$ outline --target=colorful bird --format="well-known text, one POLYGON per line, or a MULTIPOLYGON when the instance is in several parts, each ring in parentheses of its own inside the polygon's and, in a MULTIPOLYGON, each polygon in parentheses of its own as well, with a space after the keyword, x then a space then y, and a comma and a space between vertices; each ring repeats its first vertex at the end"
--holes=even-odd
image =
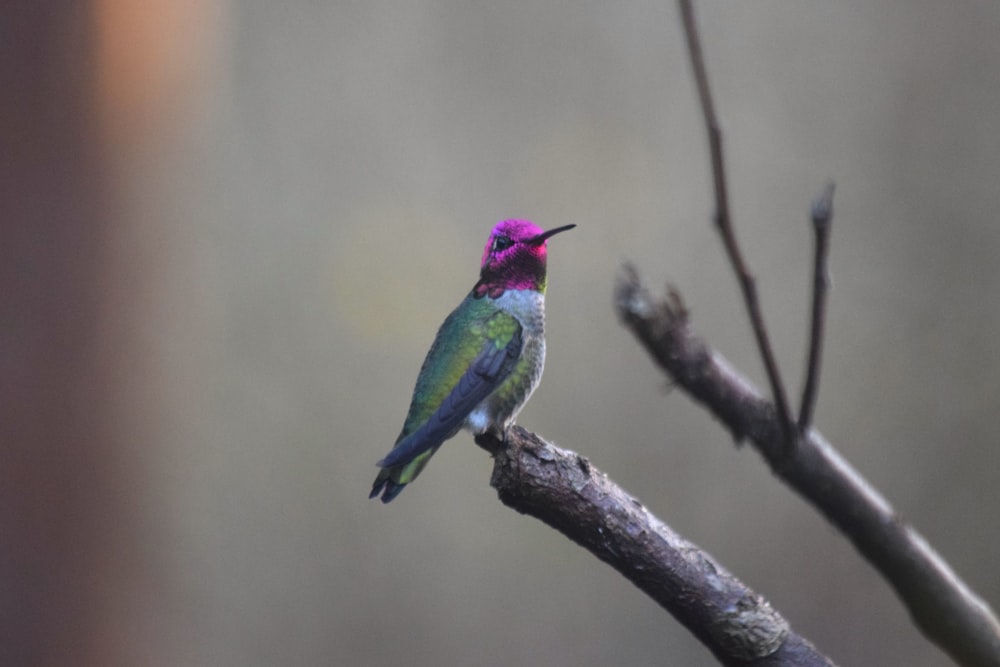
POLYGON ((528 220, 503 220, 493 228, 482 256, 480 278, 468 295, 442 324, 420 370, 405 422, 392 450, 377 465, 381 468, 374 482, 369 498, 380 495, 384 504, 392 500, 419 474, 436 450, 463 427, 475 434, 491 431, 502 438, 540 381, 545 357, 544 323, 547 241, 553 235, 576 227, 572 224, 545 231, 528 220))

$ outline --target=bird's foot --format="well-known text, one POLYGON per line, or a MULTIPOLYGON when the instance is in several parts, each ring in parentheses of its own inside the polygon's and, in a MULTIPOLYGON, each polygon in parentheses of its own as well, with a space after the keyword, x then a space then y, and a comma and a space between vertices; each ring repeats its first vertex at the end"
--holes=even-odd
POLYGON ((474 441, 478 445, 495 456, 505 444, 504 438, 496 433, 490 430, 474 435, 474 441))

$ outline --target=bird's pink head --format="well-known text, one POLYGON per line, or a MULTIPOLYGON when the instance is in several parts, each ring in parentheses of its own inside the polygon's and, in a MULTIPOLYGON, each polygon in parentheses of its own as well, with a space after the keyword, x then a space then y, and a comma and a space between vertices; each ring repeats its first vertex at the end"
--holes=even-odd
POLYGON ((546 284, 546 272, 547 240, 553 235, 574 228, 574 223, 546 231, 527 220, 509 219, 500 222, 494 227, 486 244, 482 258, 480 279, 473 291, 477 297, 488 296, 495 299, 509 289, 521 290, 532 289, 544 293, 546 284))

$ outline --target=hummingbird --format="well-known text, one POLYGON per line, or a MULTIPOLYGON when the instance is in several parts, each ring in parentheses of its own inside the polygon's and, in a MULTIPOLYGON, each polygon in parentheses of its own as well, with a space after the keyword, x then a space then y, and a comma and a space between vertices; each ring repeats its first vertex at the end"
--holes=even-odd
POLYGON ((544 324, 544 298, 547 282, 546 271, 547 239, 577 226, 571 224, 544 231, 528 220, 508 219, 494 225, 482 255, 479 279, 461 303, 452 311, 441 326, 419 372, 407 416, 392 450, 376 464, 381 468, 373 484, 369 499, 381 495, 382 503, 389 503, 421 472, 437 449, 464 427, 476 435, 490 431, 502 439, 540 381, 545 357, 544 324))

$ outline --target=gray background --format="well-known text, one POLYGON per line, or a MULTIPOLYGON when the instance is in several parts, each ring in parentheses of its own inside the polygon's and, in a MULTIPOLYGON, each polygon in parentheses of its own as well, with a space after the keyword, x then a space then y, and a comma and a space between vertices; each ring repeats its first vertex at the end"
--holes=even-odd
MULTIPOLYGON (((195 81, 169 115, 169 131, 121 160, 139 245, 158 258, 144 317, 152 384, 136 389, 136 405, 157 405, 144 482, 149 545, 158 567, 156 640, 168 664, 219 665, 715 664, 708 653, 668 616, 614 572, 544 526, 502 507, 488 483, 492 462, 464 433, 446 445, 418 481, 388 507, 366 498, 376 467, 398 433, 417 371, 438 324, 474 283, 487 231, 501 217, 529 217, 542 226, 580 225, 550 242, 547 374, 519 423, 585 456, 766 597, 805 635, 841 664, 947 665, 944 655, 920 637, 889 588, 823 519, 773 477, 755 451, 735 448, 725 430, 666 380, 616 320, 610 301, 621 261, 633 260, 654 290, 675 283, 688 301, 695 328, 755 382, 764 379, 736 286, 714 231, 705 146, 675 7, 665 2, 257 2, 223 4, 192 38, 199 50, 172 45, 195 81)), ((758 283, 789 393, 797 399, 802 375, 812 245, 807 206, 827 178, 837 181, 827 353, 816 424, 992 605, 1000 604, 997 437, 999 308, 1000 4, 917 2, 707 2, 698 7, 709 66, 726 133, 735 222, 758 283)))

